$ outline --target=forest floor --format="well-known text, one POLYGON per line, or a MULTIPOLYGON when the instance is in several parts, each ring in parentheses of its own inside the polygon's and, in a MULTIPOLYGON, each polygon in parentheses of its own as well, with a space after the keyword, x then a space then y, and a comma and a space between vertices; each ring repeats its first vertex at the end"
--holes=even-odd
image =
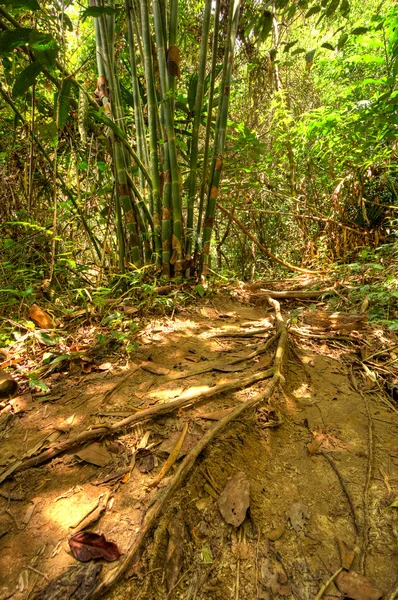
MULTIPOLYGON (((141 545, 117 582, 105 590, 104 597, 149 600, 250 600, 280 598, 300 600, 350 598, 365 600, 398 597, 398 404, 387 394, 366 359, 383 351, 386 364, 397 357, 388 352, 398 341, 358 319, 357 325, 336 326, 332 319, 315 326, 300 317, 291 320, 292 310, 306 301, 281 301, 281 312, 288 331, 282 374, 273 391, 269 386, 278 341, 274 340, 264 353, 264 345, 275 333, 275 312, 265 298, 252 299, 243 291, 202 300, 201 305, 183 308, 170 316, 141 319, 137 340, 140 348, 126 361, 115 352, 85 360, 79 356, 63 370, 47 374, 48 394, 25 393, 3 404, 0 416, 1 455, 0 494, 0 600, 89 598, 93 587, 124 560, 155 506, 157 512, 141 545), (218 432, 202 450, 177 485, 175 475, 200 440, 234 408, 251 399, 255 402, 218 432), (25 468, 24 462, 84 432, 91 432, 92 439, 84 445, 76 445, 40 465, 25 468), (96 547, 115 562, 79 563, 72 554, 68 539, 75 533, 75 553, 82 559, 96 547), (144 417, 114 432, 108 426, 161 405, 165 413, 144 417), (112 545, 77 534, 83 529, 103 534, 112 545), (167 410, 167 404, 186 398, 178 410, 167 410), (171 486, 175 486, 163 505, 158 502, 171 486), (334 582, 324 589, 324 584, 337 572, 334 582), (263 402, 254 401, 263 392, 263 402)), ((82 350, 91 325, 87 322, 74 333, 74 349, 82 350)), ((316 310, 325 310, 324 302, 316 301, 316 310)))

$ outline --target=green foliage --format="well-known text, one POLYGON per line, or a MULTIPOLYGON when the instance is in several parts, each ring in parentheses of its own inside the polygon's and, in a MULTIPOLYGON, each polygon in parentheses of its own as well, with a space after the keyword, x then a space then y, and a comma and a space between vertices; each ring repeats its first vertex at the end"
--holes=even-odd
POLYGON ((22 95, 35 83, 36 79, 42 70, 42 65, 38 62, 33 62, 26 67, 18 76, 15 80, 12 91, 12 94, 14 98, 22 95))

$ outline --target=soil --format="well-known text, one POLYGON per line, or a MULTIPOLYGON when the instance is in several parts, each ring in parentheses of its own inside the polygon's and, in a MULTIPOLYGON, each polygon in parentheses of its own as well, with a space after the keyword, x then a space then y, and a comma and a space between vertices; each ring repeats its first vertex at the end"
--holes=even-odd
MULTIPOLYGON (((373 595, 363 586, 354 598, 366 600, 391 594, 398 577, 398 509, 390 506, 398 496, 398 411, 395 404, 363 370, 357 340, 303 336, 296 332, 289 335, 289 353, 284 369, 285 382, 277 388, 270 400, 233 421, 201 454, 190 474, 172 498, 127 573, 128 578, 114 585, 105 598, 170 599, 199 600, 314 599, 323 585, 341 566, 339 543, 356 550, 352 571, 365 574, 373 595), (229 480, 239 472, 245 473, 250 485, 250 506, 240 527, 226 523, 220 511, 219 498, 229 480)), ((100 468, 76 455, 81 449, 62 454, 45 465, 16 473, 0 486, 0 599, 29 599, 76 563, 67 539, 104 493, 110 493, 106 510, 89 528, 113 542, 125 553, 141 528, 147 510, 170 479, 176 464, 156 487, 151 487, 167 458, 186 422, 189 426, 183 455, 215 421, 201 417, 233 407, 264 389, 265 381, 245 389, 225 393, 206 401, 123 430, 120 435, 98 440, 109 464, 100 468), (100 486, 95 483, 130 465, 136 457, 132 471, 100 486)), ((123 366, 115 356, 109 356, 109 369, 58 373, 50 375, 51 394, 45 397, 25 395, 14 401, 14 411, 0 421, 1 469, 58 441, 106 422, 115 422, 135 411, 175 399, 184 392, 234 380, 273 365, 275 345, 269 352, 225 370, 177 378, 217 360, 222 364, 247 352, 274 334, 274 315, 265 302, 253 307, 225 297, 198 307, 182 309, 171 318, 149 319, 138 336, 140 347, 123 366), (226 336, 256 327, 264 331, 247 337, 226 336), (137 369, 129 379, 125 376, 135 363, 137 369), (147 369, 137 368, 146 360, 147 369), (119 388, 105 397, 121 381, 119 388)), ((333 582, 322 597, 329 599, 346 597, 333 582)), ((104 562, 101 576, 118 564, 104 562)), ((75 598, 66 592, 56 598, 75 598)), ((237 502, 242 491, 236 486, 237 502)))

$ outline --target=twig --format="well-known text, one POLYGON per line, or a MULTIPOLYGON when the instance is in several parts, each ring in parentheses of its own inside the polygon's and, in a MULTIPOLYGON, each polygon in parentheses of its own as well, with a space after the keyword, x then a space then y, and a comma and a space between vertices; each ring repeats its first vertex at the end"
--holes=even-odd
POLYGON ((349 494, 347 489, 346 484, 342 476, 338 470, 335 464, 325 451, 319 450, 320 454, 327 460, 339 479, 341 486, 349 504, 353 520, 356 533, 359 534, 360 529, 359 528, 358 522, 355 509, 351 498, 349 494))
POLYGON ((319 591, 314 600, 321 600, 323 596, 327 590, 329 586, 337 577, 342 571, 344 567, 340 567, 329 579, 322 587, 319 591))

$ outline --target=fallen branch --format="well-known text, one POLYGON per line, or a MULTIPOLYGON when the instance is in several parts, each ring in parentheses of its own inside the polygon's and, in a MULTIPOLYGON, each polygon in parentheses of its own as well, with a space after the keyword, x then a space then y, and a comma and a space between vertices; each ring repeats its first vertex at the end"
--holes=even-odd
POLYGON ((234 215, 219 203, 217 203, 217 207, 229 217, 241 230, 261 251, 274 261, 282 265, 288 269, 293 271, 297 271, 303 273, 311 274, 315 274, 317 272, 298 267, 290 264, 280 259, 276 256, 267 248, 260 243, 246 228, 234 215))
POLYGON ((206 390, 193 392, 189 390, 173 401, 148 408, 138 412, 116 423, 102 425, 93 429, 85 431, 73 437, 54 445, 35 456, 19 460, 0 475, 0 484, 12 474, 41 465, 66 451, 70 450, 108 435, 113 435, 130 426, 139 422, 162 415, 170 413, 185 406, 208 399, 225 392, 238 390, 252 385, 272 376, 273 376, 275 368, 267 369, 226 383, 216 385, 206 390))
POLYGON ((147 513, 142 526, 137 536, 125 554, 122 561, 114 570, 107 573, 102 582, 85 596, 83 600, 95 600, 107 593, 112 585, 119 580, 128 568, 133 557, 141 547, 149 532, 168 501, 173 494, 181 485, 200 454, 204 449, 217 435, 223 429, 234 419, 241 415, 244 411, 255 406, 271 396, 279 382, 284 380, 282 372, 287 343, 287 331, 280 312, 279 303, 272 299, 268 299, 275 309, 279 338, 275 357, 273 375, 265 390, 258 395, 240 404, 231 412, 211 427, 203 436, 197 445, 190 451, 182 462, 169 484, 147 513))
POLYGON ((329 288, 322 290, 292 290, 284 291, 262 290, 255 292, 251 293, 251 297, 261 298, 264 297, 265 299, 269 297, 279 299, 296 298, 294 299, 307 298, 317 298, 325 294, 336 294, 336 290, 333 288, 329 288))

